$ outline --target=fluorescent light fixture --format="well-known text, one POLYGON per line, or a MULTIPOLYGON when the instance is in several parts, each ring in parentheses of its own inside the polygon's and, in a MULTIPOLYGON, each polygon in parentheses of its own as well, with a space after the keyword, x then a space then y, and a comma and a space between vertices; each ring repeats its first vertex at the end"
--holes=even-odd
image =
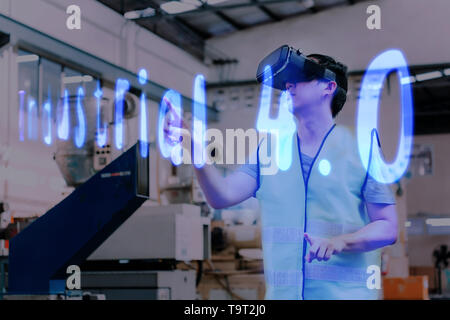
POLYGON ((426 219, 425 222, 427 224, 435 227, 442 226, 450 226, 450 218, 428 218, 430 219, 426 219))
POLYGON ((309 9, 315 6, 315 4, 314 0, 303 0, 303 2, 302 2, 304 7, 308 9, 309 9))
POLYGON ((424 73, 420 74, 417 74, 416 77, 417 81, 422 81, 434 79, 442 77, 442 75, 441 71, 433 71, 431 72, 424 73))
POLYGON ((83 82, 89 82, 93 81, 93 77, 89 75, 84 75, 86 76, 74 76, 64 77, 63 79, 63 83, 66 84, 71 84, 83 82))
POLYGON ((126 259, 119 260, 119 263, 122 264, 128 264, 129 262, 129 260, 127 259, 126 259))
POLYGON ((444 75, 449 76, 450 76, 450 68, 445 69, 443 71, 444 75))
POLYGON ((197 0, 180 0, 180 2, 196 6, 196 7, 200 7, 203 3, 201 1, 197 0))
POLYGON ((91 82, 93 81, 93 77, 89 75, 85 75, 84 77, 83 75, 83 82, 91 82))
POLYGON ((16 58, 16 62, 18 63, 22 63, 38 61, 39 60, 39 56, 34 54, 30 54, 32 55, 25 55, 17 56, 16 58))
POLYGON ((169 1, 171 2, 167 2, 160 5, 160 8, 169 14, 174 14, 191 11, 196 9, 198 7, 192 4, 178 1, 169 1))
POLYGON ((416 78, 414 76, 411 76, 407 77, 401 78, 401 81, 400 81, 402 85, 405 84, 413 83, 416 82, 416 78))
POLYGON ((150 17, 155 15, 155 9, 148 7, 150 8, 142 9, 144 10, 139 10, 129 11, 124 14, 124 17, 127 19, 132 20, 141 18, 150 17))
POLYGON ((406 220, 405 225, 406 228, 411 227, 412 224, 411 221, 407 221, 406 220))
POLYGON ((208 0, 205 2, 209 5, 214 5, 228 1, 229 0, 208 0))

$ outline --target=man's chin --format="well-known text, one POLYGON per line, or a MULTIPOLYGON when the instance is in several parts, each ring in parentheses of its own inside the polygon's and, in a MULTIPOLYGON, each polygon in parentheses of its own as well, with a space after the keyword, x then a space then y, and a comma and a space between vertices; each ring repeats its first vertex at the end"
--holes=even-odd
POLYGON ((300 106, 296 105, 298 106, 293 106, 289 108, 289 111, 294 114, 302 112, 303 106, 300 106))

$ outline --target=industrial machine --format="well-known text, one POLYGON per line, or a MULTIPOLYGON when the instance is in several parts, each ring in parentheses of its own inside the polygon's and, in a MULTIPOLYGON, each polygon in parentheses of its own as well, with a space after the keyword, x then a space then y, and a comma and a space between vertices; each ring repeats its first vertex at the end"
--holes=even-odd
POLYGON ((104 294, 106 299, 195 299, 196 277, 195 270, 176 270, 176 264, 180 261, 186 261, 210 259, 211 253, 210 242, 211 244, 210 218, 202 216, 199 206, 188 204, 172 204, 164 206, 142 206, 109 237, 106 241, 95 250, 81 267, 83 271, 81 286, 84 290, 97 294, 104 294))
POLYGON ((67 267, 73 265, 79 265, 149 198, 149 157, 143 158, 140 151, 141 144, 139 142, 132 147, 76 189, 62 201, 36 220, 11 240, 10 244, 9 261, 8 294, 46 295, 51 294, 64 294, 66 290, 67 267))

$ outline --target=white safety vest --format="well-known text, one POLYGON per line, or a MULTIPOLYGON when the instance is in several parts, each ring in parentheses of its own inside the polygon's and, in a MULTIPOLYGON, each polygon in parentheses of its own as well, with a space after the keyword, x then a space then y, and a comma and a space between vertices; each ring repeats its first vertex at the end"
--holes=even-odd
POLYGON ((366 207, 362 195, 362 190, 367 178, 367 173, 360 159, 354 134, 347 127, 334 124, 325 137, 311 165, 308 177, 304 176, 301 164, 301 153, 299 140, 296 131, 292 136, 293 151, 291 167, 285 171, 278 170, 275 175, 260 175, 260 186, 256 194, 261 206, 262 242, 266 288, 265 299, 379 299, 380 289, 369 289, 367 282, 372 273, 368 273, 368 266, 380 266, 380 249, 362 253, 344 252, 334 255, 327 261, 306 262, 304 258, 309 246, 304 237, 304 231, 315 237, 329 238, 342 234, 354 232, 369 223, 366 207))

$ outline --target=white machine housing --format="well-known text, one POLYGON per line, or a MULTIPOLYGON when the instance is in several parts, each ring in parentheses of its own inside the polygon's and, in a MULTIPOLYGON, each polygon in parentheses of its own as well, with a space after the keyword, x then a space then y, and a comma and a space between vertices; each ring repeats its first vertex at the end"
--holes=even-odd
POLYGON ((201 211, 199 206, 188 204, 174 204, 162 206, 147 206, 145 204, 139 209, 116 230, 97 250, 92 253, 88 260, 136 260, 159 259, 173 259, 179 261, 204 260, 210 258, 211 254, 210 242, 211 244, 210 218, 201 216, 201 211))

